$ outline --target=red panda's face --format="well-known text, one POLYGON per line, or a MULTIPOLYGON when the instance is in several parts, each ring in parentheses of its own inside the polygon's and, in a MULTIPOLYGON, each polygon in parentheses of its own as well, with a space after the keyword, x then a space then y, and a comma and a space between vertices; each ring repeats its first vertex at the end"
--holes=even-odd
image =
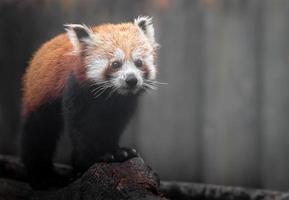
POLYGON ((93 30, 81 25, 70 25, 70 27, 74 27, 74 29, 68 29, 68 36, 70 33, 70 39, 72 42, 79 39, 80 43, 73 45, 76 51, 81 51, 80 54, 82 56, 85 63, 87 78, 96 83, 103 84, 121 94, 135 93, 142 89, 153 87, 153 81, 156 77, 157 71, 155 64, 156 52, 157 44, 154 37, 154 30, 150 18, 144 17, 139 17, 134 23, 118 24, 114 25, 110 24, 99 26, 93 29, 93 30), (75 32, 74 39, 71 31, 69 30, 74 30, 75 32), (75 31, 75 27, 80 30, 79 32, 75 31))

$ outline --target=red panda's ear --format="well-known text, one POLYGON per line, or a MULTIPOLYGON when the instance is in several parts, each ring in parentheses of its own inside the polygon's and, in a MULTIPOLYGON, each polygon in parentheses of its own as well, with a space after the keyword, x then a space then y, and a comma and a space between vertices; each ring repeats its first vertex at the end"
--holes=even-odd
POLYGON ((134 24, 138 26, 143 32, 147 37, 149 40, 154 46, 158 44, 155 41, 155 36, 154 27, 152 22, 152 18, 147 16, 139 16, 138 18, 134 19, 134 24))
POLYGON ((65 29, 67 32, 68 37, 74 48, 75 53, 80 51, 82 46, 81 44, 86 44, 93 43, 93 40, 94 42, 96 36, 92 30, 92 29, 86 26, 87 25, 75 24, 67 24, 63 25, 66 27, 65 29))

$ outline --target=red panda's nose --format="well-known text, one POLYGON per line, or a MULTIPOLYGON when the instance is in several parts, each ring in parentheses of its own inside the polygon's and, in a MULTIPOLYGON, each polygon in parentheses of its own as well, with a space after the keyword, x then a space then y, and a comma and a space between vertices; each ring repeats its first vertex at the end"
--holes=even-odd
POLYGON ((137 82, 137 79, 134 74, 130 74, 126 77, 126 81, 125 79, 127 85, 131 87, 132 87, 136 86, 137 82))

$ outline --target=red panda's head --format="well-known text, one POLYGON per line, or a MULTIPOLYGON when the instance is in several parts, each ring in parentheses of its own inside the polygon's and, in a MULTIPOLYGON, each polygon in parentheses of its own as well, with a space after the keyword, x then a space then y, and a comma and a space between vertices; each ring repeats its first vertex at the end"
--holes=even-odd
POLYGON ((150 17, 138 17, 133 23, 111 24, 106 24, 91 28, 84 25, 74 24, 67 25, 67 34, 73 46, 75 55, 82 56, 86 70, 86 77, 93 82, 97 84, 103 84, 105 87, 114 89, 117 92, 121 94, 135 93, 144 88, 153 88, 154 84, 153 84, 156 77, 157 71, 155 63, 156 56, 156 52, 158 45, 155 40, 154 28, 150 17))

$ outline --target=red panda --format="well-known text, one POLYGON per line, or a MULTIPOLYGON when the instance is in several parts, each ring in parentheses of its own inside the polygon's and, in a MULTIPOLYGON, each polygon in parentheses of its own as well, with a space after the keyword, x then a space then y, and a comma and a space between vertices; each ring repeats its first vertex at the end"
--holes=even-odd
POLYGON ((21 157, 33 187, 43 188, 56 183, 50 180, 55 174, 53 170, 53 157, 60 132, 67 131, 71 137, 73 146, 72 163, 75 173, 82 172, 97 161, 121 161, 137 155, 135 151, 129 148, 120 148, 118 143, 120 136, 136 108, 139 96, 147 89, 154 89, 157 85, 156 77, 157 73, 156 61, 158 45, 155 40, 153 24, 150 17, 139 17, 131 23, 111 24, 100 25, 91 28, 81 24, 66 24, 66 33, 57 36, 44 44, 34 55, 23 78, 22 123, 21 157))

